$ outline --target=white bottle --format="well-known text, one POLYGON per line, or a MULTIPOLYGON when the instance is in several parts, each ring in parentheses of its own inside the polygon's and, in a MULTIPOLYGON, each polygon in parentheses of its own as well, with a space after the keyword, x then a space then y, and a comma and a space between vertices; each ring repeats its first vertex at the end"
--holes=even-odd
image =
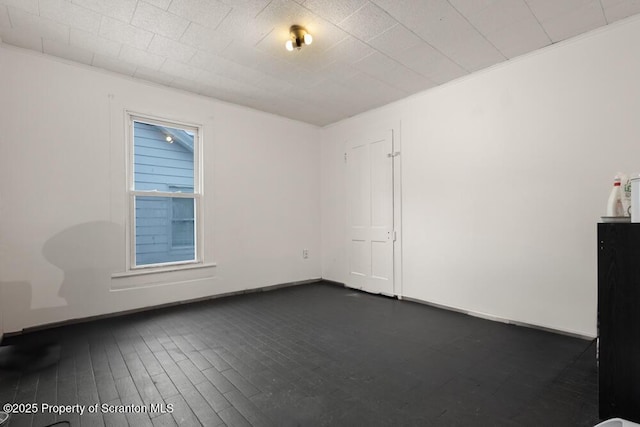
POLYGON ((635 223, 640 223, 640 176, 636 175, 631 181, 632 194, 631 207, 631 221, 635 223))
POLYGON ((625 174, 621 176, 622 203, 623 207, 623 213, 625 217, 631 217, 632 186, 630 177, 625 174))
POLYGON ((612 189, 608 200, 607 207, 607 211, 606 215, 609 217, 620 217, 624 216, 624 211, 622 203, 621 179, 618 175, 614 179, 614 185, 612 189))

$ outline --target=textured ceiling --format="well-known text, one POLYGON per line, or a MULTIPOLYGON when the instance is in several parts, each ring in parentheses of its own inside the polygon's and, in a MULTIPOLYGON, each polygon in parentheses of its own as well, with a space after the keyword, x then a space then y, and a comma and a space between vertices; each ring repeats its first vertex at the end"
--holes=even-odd
POLYGON ((390 102, 640 12, 639 0, 251 0, 0 0, 0 36, 3 42, 105 69, 319 125, 325 125, 390 102), (291 24, 304 25, 314 36, 314 43, 296 52, 285 51, 284 46, 291 24))

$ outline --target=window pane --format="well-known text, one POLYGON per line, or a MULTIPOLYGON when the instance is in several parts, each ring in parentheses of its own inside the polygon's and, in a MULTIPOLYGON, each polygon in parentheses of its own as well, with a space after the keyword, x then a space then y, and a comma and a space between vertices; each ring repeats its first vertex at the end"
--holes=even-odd
POLYGON ((195 237, 194 216, 195 198, 180 198, 145 196, 135 196, 135 257, 137 266, 164 263, 195 260, 195 237), (174 211, 186 215, 181 217, 174 217, 174 211))
POLYGON ((152 190, 167 192, 193 193, 194 183, 194 136, 193 132, 177 128, 156 125, 134 121, 134 189, 139 191, 152 190))
POLYGON ((173 248, 194 247, 194 199, 190 198, 172 198, 172 221, 171 240, 173 248))
POLYGON ((175 220, 172 224, 172 248, 178 248, 189 247, 193 248, 194 244, 193 238, 194 236, 194 224, 193 220, 175 220))

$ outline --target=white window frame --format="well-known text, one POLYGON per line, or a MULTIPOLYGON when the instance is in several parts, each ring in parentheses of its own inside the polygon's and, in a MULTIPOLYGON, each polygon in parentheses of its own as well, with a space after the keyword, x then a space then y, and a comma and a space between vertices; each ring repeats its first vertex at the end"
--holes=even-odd
POLYGON ((125 112, 127 135, 127 198, 128 202, 127 231, 127 271, 148 270, 164 270, 168 268, 193 267, 203 264, 203 230, 204 230, 202 209, 203 199, 202 155, 203 125, 158 117, 126 110, 125 112), (171 192, 135 190, 134 153, 134 122, 140 122, 155 125, 186 130, 194 132, 194 174, 193 193, 177 193, 171 192), (140 265, 136 265, 135 196, 151 197, 186 198, 195 199, 194 222, 195 253, 193 260, 179 261, 140 265))

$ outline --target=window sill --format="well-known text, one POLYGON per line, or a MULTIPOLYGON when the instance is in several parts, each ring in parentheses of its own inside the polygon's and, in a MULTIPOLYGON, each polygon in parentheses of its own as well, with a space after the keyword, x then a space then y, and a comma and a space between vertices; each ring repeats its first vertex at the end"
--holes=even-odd
POLYGON ((126 272, 114 273, 111 276, 112 279, 117 279, 145 275, 166 273, 169 272, 207 268, 217 267, 217 263, 199 263, 197 264, 174 265, 172 266, 160 267, 140 268, 142 269, 131 270, 126 272))

